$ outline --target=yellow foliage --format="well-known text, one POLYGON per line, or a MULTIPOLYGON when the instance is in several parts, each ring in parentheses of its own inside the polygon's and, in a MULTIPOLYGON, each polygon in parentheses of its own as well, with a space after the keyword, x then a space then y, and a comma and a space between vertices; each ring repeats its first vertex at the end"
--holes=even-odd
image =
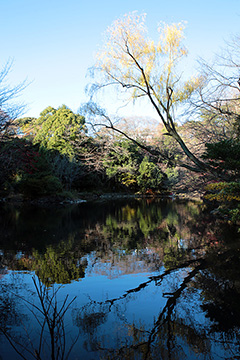
POLYGON ((215 201, 224 202, 229 202, 234 200, 239 201, 240 201, 240 184, 233 182, 219 182, 215 183, 211 183, 209 184, 204 188, 208 191, 212 191, 213 193, 207 194, 203 197, 211 201, 217 200, 215 201))
POLYGON ((192 78, 185 82, 183 87, 175 94, 176 98, 177 98, 181 101, 187 100, 187 99, 197 88, 201 87, 204 80, 200 77, 192 77, 192 78))
POLYGON ((181 47, 181 43, 184 37, 184 24, 180 22, 180 23, 176 24, 172 24, 170 25, 163 23, 159 26, 158 30, 160 34, 160 36, 158 48, 165 52, 166 54, 170 54, 171 56, 172 57, 177 56, 187 55, 187 51, 185 47, 181 47))
MULTIPOLYGON (((124 15, 122 19, 117 19, 107 30, 105 36, 104 45, 97 55, 96 69, 101 70, 103 75, 106 77, 107 82, 112 83, 112 81, 128 88, 133 99, 145 94, 151 87, 151 92, 161 104, 168 100, 168 94, 165 90, 169 87, 174 88, 172 101, 184 98, 183 94, 179 96, 179 89, 176 89, 178 81, 174 74, 174 70, 181 57, 187 55, 187 50, 182 44, 184 37, 184 24, 180 23, 168 25, 162 23, 159 29, 159 39, 155 42, 148 37, 146 25, 145 27, 146 14, 139 15, 135 12, 124 15)), ((185 86, 186 93, 190 93, 197 83, 196 79, 185 86)))
POLYGON ((228 185, 228 183, 224 182, 218 182, 214 183, 210 183, 206 185, 205 189, 208 190, 221 190, 227 187, 228 185))
POLYGON ((212 201, 216 200, 217 201, 231 201, 233 200, 240 201, 240 197, 239 195, 227 194, 220 192, 222 193, 212 194, 206 194, 204 197, 209 200, 212 201))

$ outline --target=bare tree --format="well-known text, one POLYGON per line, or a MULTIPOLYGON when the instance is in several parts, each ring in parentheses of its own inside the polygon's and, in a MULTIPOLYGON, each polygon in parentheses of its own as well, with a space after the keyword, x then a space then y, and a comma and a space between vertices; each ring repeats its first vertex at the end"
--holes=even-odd
MULTIPOLYGON (((191 95, 189 99, 192 113, 198 116, 200 120, 205 120, 205 128, 209 123, 209 131, 210 142, 214 132, 219 136, 218 141, 228 137, 236 138, 239 134, 240 114, 240 36, 234 36, 230 41, 226 43, 226 46, 221 53, 217 54, 214 63, 209 64, 202 59, 199 61, 202 81, 202 86, 199 86, 191 95)), ((204 124, 204 121, 199 122, 204 124)))
POLYGON ((27 86, 27 82, 24 81, 17 85, 13 86, 9 85, 7 79, 8 81, 8 76, 12 68, 13 64, 13 60, 8 60, 6 64, 2 68, 0 71, 0 140, 11 133, 15 132, 14 124, 14 120, 24 111, 25 105, 21 103, 17 103, 16 99, 22 92, 27 86))

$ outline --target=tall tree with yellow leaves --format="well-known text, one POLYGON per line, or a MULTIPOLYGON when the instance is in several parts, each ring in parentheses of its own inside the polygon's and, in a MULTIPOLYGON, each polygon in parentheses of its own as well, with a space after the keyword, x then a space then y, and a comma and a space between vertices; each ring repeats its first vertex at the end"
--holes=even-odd
MULTIPOLYGON (((184 33, 183 35, 184 23, 168 25, 163 23, 158 29, 159 33, 158 40, 155 42, 148 37, 147 30, 145 23, 145 15, 139 15, 135 12, 126 15, 121 19, 116 20, 107 30, 105 36, 104 45, 97 55, 97 60, 93 72, 96 82, 89 87, 89 90, 92 95, 98 90, 110 86, 115 86, 124 89, 129 96, 129 100, 135 101, 141 98, 147 98, 152 105, 165 128, 167 135, 175 139, 180 145, 190 162, 186 163, 182 163, 182 166, 198 172, 206 171, 209 167, 191 152, 180 135, 177 129, 173 111, 176 105, 185 102, 200 83, 200 79, 193 79, 183 83, 177 73, 177 67, 181 59, 187 55, 187 51, 183 44, 184 33)), ((92 101, 86 106, 90 112, 98 117, 103 117, 109 121, 106 127, 114 129, 118 131, 111 120, 104 111, 98 108, 92 101)))

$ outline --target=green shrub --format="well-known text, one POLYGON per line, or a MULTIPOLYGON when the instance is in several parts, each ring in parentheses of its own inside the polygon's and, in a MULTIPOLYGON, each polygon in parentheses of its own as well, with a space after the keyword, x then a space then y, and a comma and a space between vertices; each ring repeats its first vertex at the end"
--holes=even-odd
POLYGON ((137 183, 141 190, 141 191, 145 191, 149 189, 153 190, 158 190, 162 187, 165 177, 157 165, 152 162, 146 157, 144 157, 144 158, 140 165, 139 170, 138 169, 139 174, 137 177, 137 183))
POLYGON ((239 223, 240 221, 240 205, 237 205, 239 206, 229 211, 229 214, 231 218, 231 221, 235 223, 239 223))
POLYGON ((168 167, 165 171, 165 173, 167 177, 166 184, 168 188, 170 188, 177 184, 177 183, 179 180, 179 173, 177 168, 175 167, 168 167))

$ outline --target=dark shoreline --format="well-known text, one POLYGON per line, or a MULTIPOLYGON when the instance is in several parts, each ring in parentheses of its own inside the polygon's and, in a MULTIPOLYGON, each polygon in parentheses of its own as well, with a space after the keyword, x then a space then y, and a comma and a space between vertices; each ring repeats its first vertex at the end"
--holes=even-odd
POLYGON ((178 199, 185 200, 202 201, 201 194, 197 192, 189 193, 164 194, 156 194, 152 195, 146 194, 117 193, 104 193, 100 194, 92 192, 85 192, 83 193, 79 193, 76 197, 72 198, 63 197, 62 195, 45 196, 37 198, 27 198, 20 194, 9 195, 5 197, 0 197, 0 203, 19 204, 48 205, 63 205, 76 204, 88 201, 101 200, 127 199, 133 198, 140 199, 178 199))

